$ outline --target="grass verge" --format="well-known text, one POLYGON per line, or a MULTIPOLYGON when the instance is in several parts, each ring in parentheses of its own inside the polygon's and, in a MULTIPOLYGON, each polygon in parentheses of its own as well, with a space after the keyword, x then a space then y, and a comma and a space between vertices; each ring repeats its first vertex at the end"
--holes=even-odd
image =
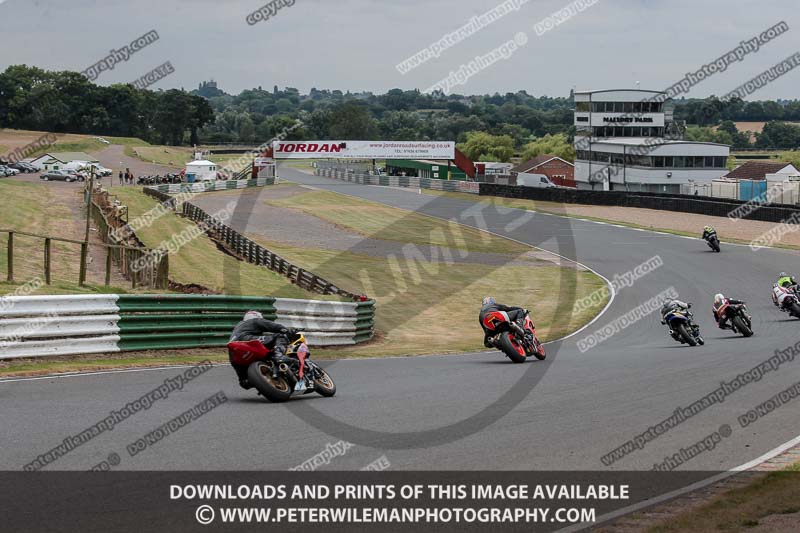
MULTIPOLYGON (((238 261, 220 251, 212 240, 203 235, 188 242, 175 254, 170 254, 170 279, 183 284, 201 284, 213 290, 227 294, 259 296, 266 295, 293 298, 318 299, 338 299, 328 296, 324 296, 306 291, 290 283, 288 279, 264 268, 238 261)), ((193 222, 169 213, 156 219, 152 225, 137 230, 137 235, 149 248, 157 248, 162 243, 177 235, 186 234, 197 225, 193 222)), ((124 205, 128 206, 130 222, 159 205, 154 199, 143 194, 138 188, 122 188, 113 192, 124 205)))
MULTIPOLYGON (((571 293, 577 299, 603 286, 602 280, 591 272, 556 265, 530 256, 531 248, 465 227, 451 228, 444 222, 410 213, 359 200, 356 206, 349 197, 331 193, 322 197, 312 194, 294 197, 293 207, 312 211, 309 204, 331 216, 346 200, 355 212, 367 207, 372 211, 363 226, 356 218, 346 217, 350 225, 360 230, 375 229, 377 237, 391 236, 401 243, 428 245, 434 241, 444 246, 450 244, 448 240, 420 240, 421 235, 447 236, 446 231, 456 231, 481 244, 464 246, 464 256, 454 247, 452 255, 470 261, 469 251, 503 250, 507 252, 499 264, 468 263, 463 261, 431 262, 423 259, 385 258, 347 252, 304 248, 266 241, 264 245, 289 260, 351 290, 364 292, 378 299, 375 340, 361 345, 314 350, 314 357, 320 359, 356 357, 398 356, 483 350, 481 329, 477 323, 477 311, 481 297, 492 293, 498 300, 525 306, 532 310, 540 337, 546 341, 563 336, 583 325, 602 309, 602 305, 573 316, 571 293), (564 313, 563 305, 569 306, 569 313, 564 313), (377 224, 383 216, 384 225, 377 224)), ((223 255, 209 239, 201 237, 186 244, 176 255, 170 256, 171 278, 182 283, 200 283, 229 294, 269 295, 321 299, 289 284, 283 277, 223 255), (231 269, 232 275, 223 280, 224 268, 231 269), (229 278, 238 278, 234 287, 229 278)), ((0 375, 10 376, 137 366, 151 366, 194 362, 205 359, 224 363, 228 361, 224 347, 193 350, 6 361, 0 364, 0 375)), ((192 223, 169 213, 136 233, 149 247, 156 247, 162 241, 187 229, 192 223)), ((131 220, 156 206, 157 202, 134 188, 117 192, 121 201, 128 206, 131 220)))
POLYGON ((317 190, 283 199, 266 201, 269 205, 300 210, 342 228, 370 238, 427 246, 445 246, 464 251, 503 254, 525 254, 530 248, 510 240, 496 237, 484 232, 455 223, 450 223, 405 210, 332 192, 317 190))
MULTIPOLYGON (((769 522, 781 516, 800 512, 800 462, 792 466, 784 470, 772 472, 746 486, 725 492, 698 508, 672 518, 667 523, 657 524, 646 530, 650 533, 703 533, 711 531, 752 531, 755 526, 761 525, 765 518, 770 517, 769 522)), ((797 531, 797 523, 791 519, 792 524, 774 524, 772 531, 797 531)))

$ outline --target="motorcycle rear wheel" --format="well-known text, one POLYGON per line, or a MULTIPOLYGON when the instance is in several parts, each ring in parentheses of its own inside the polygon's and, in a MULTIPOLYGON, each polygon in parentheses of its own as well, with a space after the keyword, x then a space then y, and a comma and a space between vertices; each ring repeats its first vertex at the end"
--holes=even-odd
POLYGON ((797 302, 793 302, 788 306, 788 310, 791 316, 798 318, 800 318, 800 306, 797 302))
POLYGON ((739 316, 735 316, 732 321, 738 331, 745 337, 749 337, 753 335, 753 331, 747 325, 743 318, 739 316))
POLYGON ((693 336, 688 332, 685 324, 678 324, 677 331, 679 335, 685 342, 691 346, 696 346, 697 342, 693 336))
POLYGON ((271 402, 279 403, 287 401, 290 397, 292 393, 292 388, 284 377, 280 375, 276 378, 272 378, 272 371, 269 365, 263 361, 258 361, 251 364, 248 368, 247 374, 249 383, 259 391, 265 398, 271 402))
POLYGON ((526 360, 525 350, 522 346, 512 341, 509 332, 503 332, 500 336, 497 345, 509 358, 514 363, 524 363, 526 360))

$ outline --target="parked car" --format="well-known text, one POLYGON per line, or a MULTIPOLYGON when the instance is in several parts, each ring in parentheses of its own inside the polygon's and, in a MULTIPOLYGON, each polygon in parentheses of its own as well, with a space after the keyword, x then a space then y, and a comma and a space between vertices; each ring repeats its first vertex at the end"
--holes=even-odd
POLYGON ((85 181, 89 177, 88 173, 82 170, 66 169, 61 169, 74 177, 76 181, 85 181))
POLYGON ((40 179, 47 181, 64 181, 68 182, 79 181, 84 181, 84 179, 78 176, 76 173, 65 170, 53 170, 44 173, 40 175, 40 179))
POLYGON ((21 172, 17 169, 13 168, 9 166, 3 166, 0 166, 3 170, 5 172, 6 176, 14 176, 19 174, 21 172))
POLYGON ((7 167, 0 165, 0 177, 7 177, 12 176, 14 175, 11 169, 7 167))
POLYGON ((29 163, 21 162, 23 161, 19 161, 6 166, 14 168, 22 172, 37 172, 37 168, 29 163))

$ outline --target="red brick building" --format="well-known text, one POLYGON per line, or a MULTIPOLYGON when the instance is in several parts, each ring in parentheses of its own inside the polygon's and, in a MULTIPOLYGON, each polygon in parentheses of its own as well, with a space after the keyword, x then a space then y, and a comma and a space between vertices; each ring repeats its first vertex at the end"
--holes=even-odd
POLYGON ((541 174, 547 176, 554 184, 569 187, 576 187, 574 176, 574 165, 569 162, 551 154, 538 156, 526 162, 519 165, 511 170, 511 174, 515 177, 519 173, 541 174))

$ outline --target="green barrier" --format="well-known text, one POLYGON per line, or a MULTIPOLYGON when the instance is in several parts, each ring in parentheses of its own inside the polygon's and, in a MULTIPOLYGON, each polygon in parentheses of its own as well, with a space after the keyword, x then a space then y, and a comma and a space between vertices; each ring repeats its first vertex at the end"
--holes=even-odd
POLYGON ((120 295, 117 303, 121 314, 137 312, 159 311, 166 312, 216 311, 245 312, 249 310, 257 310, 265 314, 274 315, 275 311, 274 303, 276 298, 266 297, 259 297, 212 295, 120 295))

